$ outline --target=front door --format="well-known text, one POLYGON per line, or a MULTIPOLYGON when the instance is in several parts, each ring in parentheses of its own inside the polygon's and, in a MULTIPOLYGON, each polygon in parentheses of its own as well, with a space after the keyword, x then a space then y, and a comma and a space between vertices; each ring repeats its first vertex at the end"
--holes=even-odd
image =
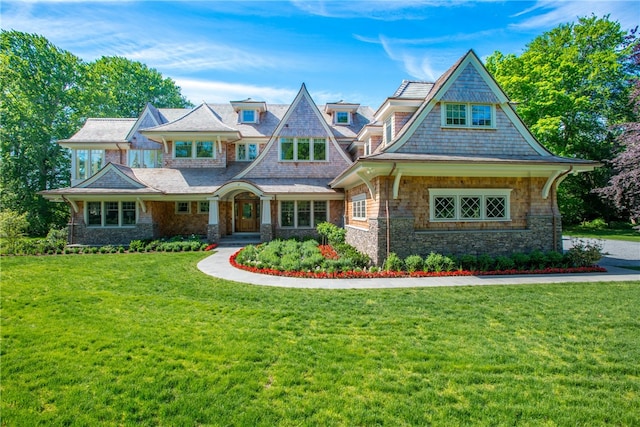
POLYGON ((235 225, 235 232, 259 232, 259 226, 260 217, 259 210, 259 199, 236 199, 235 208, 236 212, 235 225))

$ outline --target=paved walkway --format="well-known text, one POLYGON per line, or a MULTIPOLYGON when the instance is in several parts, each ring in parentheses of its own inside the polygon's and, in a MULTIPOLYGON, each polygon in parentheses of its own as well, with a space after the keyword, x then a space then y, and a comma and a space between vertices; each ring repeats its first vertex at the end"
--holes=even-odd
MULTIPOLYGON (((335 289, 363 289, 386 288, 430 287, 451 286, 494 285, 549 283, 617 281, 640 280, 640 272, 628 269, 616 267, 616 265, 631 265, 640 266, 640 243, 606 241, 604 251, 608 253, 600 263, 608 269, 607 273, 533 275, 494 276, 463 276, 419 278, 401 278, 391 279, 387 278, 371 279, 302 279, 258 274, 249 272, 232 267, 228 258, 241 247, 224 247, 218 248, 217 252, 198 263, 198 268, 206 274, 227 280, 257 285, 296 288, 335 289)), ((570 241, 566 239, 565 246, 570 245, 570 241)))

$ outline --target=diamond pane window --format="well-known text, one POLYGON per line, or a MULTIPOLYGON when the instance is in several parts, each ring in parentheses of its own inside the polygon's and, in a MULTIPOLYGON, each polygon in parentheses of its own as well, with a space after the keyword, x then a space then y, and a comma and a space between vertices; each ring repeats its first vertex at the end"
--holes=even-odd
POLYGON ((456 215, 455 210, 455 197, 434 197, 434 217, 437 219, 454 219, 456 215))
POLYGON ((237 160, 245 160, 246 158, 246 145, 244 144, 240 144, 239 143, 238 148, 237 160))
POLYGON ((480 197, 461 197, 460 202, 460 217, 463 219, 479 219, 481 216, 480 201, 480 197))
POLYGON ((248 147, 248 160, 254 160, 257 156, 257 145, 255 144, 249 144, 248 147))
POLYGON ((486 208, 485 206, 486 214, 486 218, 497 219, 501 219, 506 218, 506 201, 505 197, 500 197, 488 196, 485 200, 486 208))

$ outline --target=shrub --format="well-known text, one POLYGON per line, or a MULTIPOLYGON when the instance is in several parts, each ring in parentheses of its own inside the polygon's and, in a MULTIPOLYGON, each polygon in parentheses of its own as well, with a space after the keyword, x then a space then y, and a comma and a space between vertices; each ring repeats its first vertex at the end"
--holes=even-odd
POLYGON ((323 244, 327 243, 336 246, 345 243, 346 230, 328 222, 322 222, 315 227, 320 237, 323 244))
POLYGON ((473 255, 462 255, 458 260, 461 268, 468 271, 473 271, 477 270, 477 264, 478 266, 477 257, 473 255))
POLYGON ((297 254, 293 253, 286 253, 282 258, 280 264, 281 269, 285 271, 296 271, 300 270, 300 258, 297 254))
POLYGON ((312 254, 307 256, 303 258, 300 262, 301 269, 308 271, 314 270, 318 267, 322 266, 325 260, 325 258, 319 253, 315 253, 317 254, 312 254))
POLYGON ((608 225, 605 220, 601 218, 598 218, 591 221, 583 221, 581 224, 581 228, 592 230, 604 230, 608 228, 608 225))
POLYGON ((547 268, 548 264, 545 253, 539 250, 533 250, 529 255, 530 259, 530 263, 531 269, 542 269, 547 268))
POLYGON ((334 248, 338 253, 341 257, 350 259, 356 267, 363 268, 367 267, 371 261, 369 256, 362 253, 352 246, 346 243, 342 243, 334 246, 334 248))
POLYGON ((391 252, 385 261, 383 267, 384 270, 389 271, 402 271, 403 269, 403 262, 398 256, 395 252, 391 252))
POLYGON ((487 254, 483 254, 477 257, 477 265, 479 270, 482 271, 490 271, 494 269, 494 261, 492 257, 487 254))
POLYGON ((495 258, 495 266, 496 270, 511 270, 515 268, 515 263, 513 259, 509 257, 505 256, 499 256, 495 258))
POLYGON ((516 253, 512 255, 512 258, 515 264, 516 269, 521 270, 525 270, 529 269, 530 263, 530 257, 528 254, 520 253, 516 253))
POLYGON ((601 259, 603 246, 601 240, 593 240, 571 239, 572 243, 572 248, 567 251, 565 255, 565 259, 567 264, 572 267, 586 267, 594 265, 601 259))
POLYGON ((562 254, 556 251, 548 251, 545 256, 547 261, 547 267, 559 268, 564 267, 565 263, 564 262, 564 258, 562 254))
POLYGON ((452 271, 455 267, 455 262, 449 257, 436 253, 432 252, 424 259, 424 271, 429 272, 433 272, 452 271))
POLYGON ((404 262, 406 267, 407 271, 411 273, 422 270, 424 263, 422 257, 418 255, 411 255, 406 258, 404 262))
POLYGON ((5 210, 0 213, 0 238, 2 238, 5 247, 2 248, 2 252, 10 254, 16 253, 16 245, 21 238, 24 237, 25 233, 29 226, 29 223, 27 219, 27 213, 19 214, 15 211, 11 210, 5 210))

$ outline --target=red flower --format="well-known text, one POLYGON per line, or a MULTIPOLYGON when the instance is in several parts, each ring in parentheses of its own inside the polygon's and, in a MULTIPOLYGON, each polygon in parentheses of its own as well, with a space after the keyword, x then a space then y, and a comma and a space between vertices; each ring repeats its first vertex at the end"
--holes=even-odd
POLYGON ((210 251, 216 248, 217 248, 218 244, 216 243, 215 243, 208 245, 205 249, 205 251, 210 251))

